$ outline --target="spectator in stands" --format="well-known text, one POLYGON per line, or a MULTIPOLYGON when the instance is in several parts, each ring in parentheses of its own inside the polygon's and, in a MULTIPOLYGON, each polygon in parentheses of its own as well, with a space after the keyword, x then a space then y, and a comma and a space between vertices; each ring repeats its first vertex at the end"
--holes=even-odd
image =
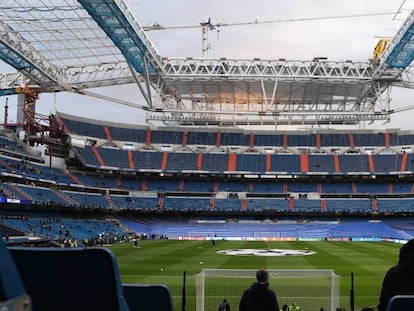
POLYGON ((269 289, 269 274, 265 269, 261 269, 256 272, 256 276, 257 282, 255 283, 249 288, 245 290, 240 301, 239 307, 239 311, 253 311, 257 310, 266 311, 272 311, 279 310, 279 307, 276 294, 273 290, 269 289))
POLYGON ((399 260, 397 264, 389 269, 385 275, 382 285, 382 289, 380 294, 379 303, 378 307, 379 311, 385 311, 388 303, 391 298, 396 295, 414 295, 414 238, 402 246, 399 253, 399 260))

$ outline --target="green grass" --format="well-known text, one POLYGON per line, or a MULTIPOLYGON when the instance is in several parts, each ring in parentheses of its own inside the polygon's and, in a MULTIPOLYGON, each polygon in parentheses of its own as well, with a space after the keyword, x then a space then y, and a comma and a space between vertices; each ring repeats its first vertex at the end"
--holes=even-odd
MULTIPOLYGON (((341 306, 349 311, 349 297, 351 285, 351 272, 354 272, 355 305, 356 309, 377 304, 383 278, 388 268, 396 263, 400 246, 396 244, 379 242, 277 242, 249 241, 245 242, 219 241, 214 249, 209 241, 193 241, 149 240, 140 242, 140 248, 134 248, 132 243, 114 245, 110 248, 116 255, 123 283, 160 284, 166 284, 170 289, 174 300, 175 310, 181 310, 181 298, 183 279, 183 270, 187 273, 186 285, 187 299, 187 311, 195 311, 195 276, 203 269, 256 269, 260 268, 273 269, 333 269, 335 273, 342 276, 341 285, 341 306), (305 249, 315 251, 316 255, 293 257, 260 257, 248 256, 242 257, 217 254, 218 249, 252 248, 305 249)), ((233 306, 236 311, 237 306, 233 306)))

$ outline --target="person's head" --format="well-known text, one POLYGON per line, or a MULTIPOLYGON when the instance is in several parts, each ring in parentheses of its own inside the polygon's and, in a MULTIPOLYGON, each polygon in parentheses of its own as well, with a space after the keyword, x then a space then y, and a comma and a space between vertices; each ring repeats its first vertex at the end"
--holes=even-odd
POLYGON ((413 239, 411 240, 410 240, 405 244, 401 247, 399 255, 399 260, 400 262, 405 260, 406 259, 414 256, 414 239, 413 239))
POLYGON ((269 278, 269 276, 268 272, 264 269, 261 269, 256 272, 256 278, 259 283, 267 283, 269 278))

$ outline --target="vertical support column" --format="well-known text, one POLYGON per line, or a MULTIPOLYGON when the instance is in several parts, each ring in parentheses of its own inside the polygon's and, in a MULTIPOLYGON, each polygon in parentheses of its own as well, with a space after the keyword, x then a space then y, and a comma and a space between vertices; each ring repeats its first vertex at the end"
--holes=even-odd
MULTIPOLYGON (((16 131, 18 133, 24 129, 25 119, 25 114, 24 112, 26 100, 26 95, 23 93, 21 93, 17 95, 17 102, 16 121, 17 126, 16 131)), ((35 105, 32 105, 28 107, 33 113, 34 115, 35 111, 35 105)))
POLYGON ((385 138, 384 136, 385 142, 385 147, 388 149, 390 146, 390 136, 388 132, 385 132, 384 134, 385 138))
POLYGON ((243 198, 242 201, 242 210, 244 210, 244 212, 247 208, 247 202, 246 198, 243 198))
POLYGON ((115 180, 116 180, 117 187, 120 189, 124 189, 123 188, 122 182, 119 176, 117 176, 115 180))
MULTIPOLYGON (((76 176, 68 172, 69 173, 67 173, 70 177, 75 183, 80 185, 84 185, 76 176)), ((117 181, 116 179, 118 187, 119 187, 121 190, 122 186, 120 179, 118 184, 118 181, 119 177, 117 177, 117 181)))
POLYGON ((182 142, 182 146, 186 146, 187 145, 188 135, 187 131, 186 130, 183 134, 182 142))
POLYGON ((161 170, 165 171, 164 170, 166 169, 168 157, 168 154, 169 153, 165 152, 163 154, 161 166, 161 170))
POLYGON ((289 199, 289 208, 292 212, 294 209, 294 196, 290 196, 289 199))
POLYGON ((202 159, 203 155, 200 151, 198 154, 197 163, 197 170, 201 170, 202 166, 202 159))
POLYGON ((372 198, 371 204, 372 203, 373 212, 377 212, 377 203, 376 198, 372 198))
POLYGON ((210 204, 209 205, 210 209, 214 209, 215 203, 215 196, 213 195, 210 199, 210 204))
POLYGON ((350 147, 353 148, 355 147, 354 138, 352 133, 349 133, 349 139, 350 147))
POLYGON ((214 192, 218 192, 219 184, 217 179, 214 184, 214 192))
POLYGON ((146 134, 146 145, 149 146, 151 145, 151 132, 150 128, 148 128, 146 134))
POLYGON ((370 154, 369 153, 368 158, 370 173, 375 173, 375 169, 374 160, 372 154, 370 154))
POLYGON ((131 150, 128 150, 127 152, 129 164, 129 168, 132 169, 134 169, 134 159, 133 154, 131 150))
POLYGON ((286 133, 284 133, 283 136, 283 147, 286 149, 288 146, 288 138, 286 133))
POLYGON ((107 125, 103 125, 103 129, 105 133, 107 141, 112 142, 112 138, 108 127, 107 125))
POLYGON ((301 172, 309 172, 309 167, 308 158, 307 154, 303 153, 302 153, 300 157, 301 168, 301 172))
POLYGON ((250 133, 250 148, 254 148, 254 134, 252 133, 250 133))
POLYGON ((163 206, 164 196, 162 195, 159 196, 158 208, 161 209, 162 209, 163 206))
POLYGON ((340 172, 340 165, 339 158, 338 154, 334 154, 334 160, 335 172, 338 173, 340 172))
POLYGON ((105 164, 100 154, 99 153, 98 149, 94 146, 92 146, 92 150, 94 154, 97 159, 98 163, 102 166, 105 166, 105 164))
POLYGON ((221 133, 219 130, 216 135, 216 147, 220 147, 221 145, 221 133))
POLYGON ((319 150, 321 147, 321 140, 320 133, 317 133, 316 136, 316 145, 319 150))
POLYGON ((270 154, 266 154, 266 172, 270 172, 271 170, 271 156, 270 154))
POLYGON ((237 161, 237 154, 233 153, 230 153, 228 157, 228 171, 236 171, 237 161))
POLYGON ((400 169, 400 171, 405 171, 406 169, 407 158, 407 156, 408 158, 407 153, 403 153, 401 164, 400 169))

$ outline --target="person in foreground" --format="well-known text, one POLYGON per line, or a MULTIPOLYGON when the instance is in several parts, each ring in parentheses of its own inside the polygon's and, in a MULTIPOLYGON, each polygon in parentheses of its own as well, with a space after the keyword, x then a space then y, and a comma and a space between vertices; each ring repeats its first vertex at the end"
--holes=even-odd
POLYGON ((389 269, 385 275, 382 285, 378 307, 379 311, 385 311, 388 303, 391 298, 396 295, 414 295, 414 239, 409 241, 401 247, 399 254, 399 260, 397 264, 389 269))
POLYGON ((257 282, 253 284, 250 288, 246 289, 243 294, 239 304, 239 311, 276 311, 280 310, 279 307, 276 294, 273 290, 269 289, 269 274, 265 269, 261 269, 256 272, 256 276, 257 282))

